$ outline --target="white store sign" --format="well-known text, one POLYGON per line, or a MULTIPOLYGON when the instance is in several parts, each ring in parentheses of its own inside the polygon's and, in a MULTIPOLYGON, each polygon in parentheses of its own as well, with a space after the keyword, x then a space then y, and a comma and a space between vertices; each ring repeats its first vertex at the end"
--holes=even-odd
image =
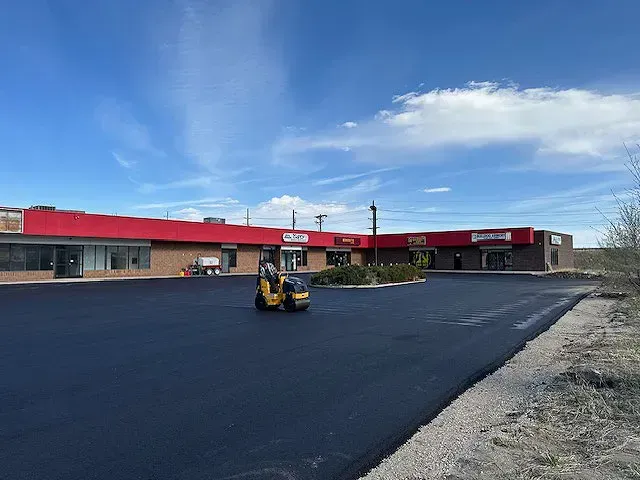
POLYGON ((504 232, 500 233, 471 233, 471 242, 485 241, 498 240, 507 241, 511 241, 511 232, 504 232))
POLYGON ((282 235, 282 240, 287 243, 308 243, 309 239, 309 238, 308 234, 287 232, 282 235))
POLYGON ((562 237, 559 235, 551 235, 550 238, 550 244, 553 245, 558 245, 558 246, 562 244, 562 237))

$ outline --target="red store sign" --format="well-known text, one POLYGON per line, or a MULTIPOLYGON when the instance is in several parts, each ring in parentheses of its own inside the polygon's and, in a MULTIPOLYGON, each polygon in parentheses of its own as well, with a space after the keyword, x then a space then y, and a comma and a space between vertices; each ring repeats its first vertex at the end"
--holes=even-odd
POLYGON ((362 243, 360 238, 352 237, 336 236, 335 238, 334 236, 334 241, 335 245, 348 246, 358 246, 362 243))

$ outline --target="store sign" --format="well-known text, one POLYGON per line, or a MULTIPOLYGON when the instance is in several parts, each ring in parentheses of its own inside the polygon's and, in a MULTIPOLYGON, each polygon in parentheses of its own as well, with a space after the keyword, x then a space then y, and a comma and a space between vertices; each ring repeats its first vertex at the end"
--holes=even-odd
POLYGON ((426 236, 409 236, 411 237, 407 237, 407 244, 410 246, 425 246, 427 242, 426 241, 426 236))
POLYGON ((0 233, 23 233, 23 214, 21 210, 16 210, 0 209, 0 233))
POLYGON ((282 240, 287 243, 308 243, 309 239, 309 238, 308 234, 287 232, 282 235, 282 240))
POLYGON ((551 235, 550 237, 550 241, 551 245, 556 245, 560 246, 562 243, 562 237, 559 235, 551 235))
POLYGON ((351 237, 338 236, 334 237, 334 245, 351 246, 358 246, 362 243, 360 238, 351 237))
POLYGON ((504 232, 500 233, 471 233, 471 242, 486 241, 498 240, 507 241, 511 241, 512 235, 511 237, 511 232, 504 232))

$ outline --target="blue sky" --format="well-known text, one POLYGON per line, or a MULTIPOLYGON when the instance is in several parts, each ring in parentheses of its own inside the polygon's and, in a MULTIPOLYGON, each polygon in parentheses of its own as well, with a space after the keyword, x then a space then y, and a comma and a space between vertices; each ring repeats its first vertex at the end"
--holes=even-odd
POLYGON ((597 2, 329 1, 151 1, 8 0, 0 5, 0 204, 15 206, 47 204, 96 212, 198 220, 205 216, 218 216, 240 224, 247 207, 255 225, 287 225, 295 208, 300 228, 315 228, 313 215, 327 213, 326 230, 366 232, 370 222, 366 208, 374 198, 379 208, 380 232, 414 231, 527 225, 575 233, 577 245, 594 245, 602 219, 596 209, 613 213, 611 191, 621 192, 630 181, 624 167, 623 141, 633 145, 640 138, 640 64, 634 60, 634 46, 640 44, 638 1, 597 2))

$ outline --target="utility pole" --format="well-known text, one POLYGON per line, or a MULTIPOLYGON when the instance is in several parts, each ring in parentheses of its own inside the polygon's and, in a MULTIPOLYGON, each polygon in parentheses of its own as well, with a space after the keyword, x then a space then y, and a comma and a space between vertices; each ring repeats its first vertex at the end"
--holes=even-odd
POLYGON ((319 232, 322 232, 322 224, 324 220, 327 216, 326 214, 320 214, 313 217, 317 219, 317 222, 316 222, 319 226, 319 232))
POLYGON ((292 211, 292 230, 295 230, 296 222, 296 213, 294 208, 292 211))
POLYGON ((250 219, 249 212, 249 208, 247 208, 246 211, 246 218, 245 216, 246 222, 246 226, 250 226, 250 219))
POLYGON ((169 217, 169 211, 167 211, 166 214, 166 218, 168 221, 169 217))
POLYGON ((377 237, 377 208, 375 205, 375 201, 372 201, 372 205, 368 208, 372 211, 372 218, 373 224, 372 228, 373 232, 374 252, 374 265, 378 266, 378 260, 377 237))

